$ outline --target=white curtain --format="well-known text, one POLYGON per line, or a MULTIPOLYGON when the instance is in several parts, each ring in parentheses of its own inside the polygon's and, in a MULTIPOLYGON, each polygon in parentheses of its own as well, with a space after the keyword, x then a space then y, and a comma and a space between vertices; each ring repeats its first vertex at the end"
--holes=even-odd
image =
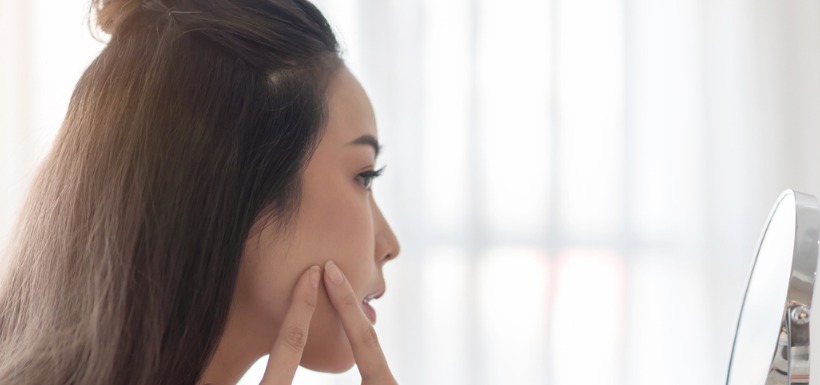
MULTIPOLYGON (((387 266, 388 293, 375 304, 381 315, 377 328, 396 377, 404 384, 529 384, 576 385, 723 384, 736 321, 758 238, 771 204, 785 187, 820 195, 820 84, 820 3, 812 0, 768 1, 714 0, 325 0, 316 2, 336 28, 345 47, 347 62, 366 87, 376 108, 387 171, 374 192, 404 246, 401 258, 387 266)), ((34 168, 60 124, 73 84, 99 48, 82 23, 84 1, 3 1, 0 16, 0 114, 0 229, 5 237, 34 168)), ((355 370, 338 377, 304 371, 297 373, 296 384, 355 384, 355 370)), ((242 383, 259 383, 262 361, 250 371, 242 383)))

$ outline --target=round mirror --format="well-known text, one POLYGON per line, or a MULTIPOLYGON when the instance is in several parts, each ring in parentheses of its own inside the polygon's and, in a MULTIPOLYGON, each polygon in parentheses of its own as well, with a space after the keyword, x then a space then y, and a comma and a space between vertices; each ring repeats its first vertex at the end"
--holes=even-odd
MULTIPOLYGON (((772 210, 761 237, 752 271, 749 280, 736 331, 733 349, 728 372, 727 385, 774 385, 809 384, 810 357, 820 361, 820 353, 811 352, 810 340, 812 327, 820 328, 820 321, 811 323, 812 300, 819 297, 813 295, 814 284, 818 261, 818 243, 820 239, 820 211, 817 200, 812 196, 788 190, 779 197, 772 210)), ((820 385, 820 374, 815 382, 820 385)), ((820 342, 815 344, 820 349, 820 342)))

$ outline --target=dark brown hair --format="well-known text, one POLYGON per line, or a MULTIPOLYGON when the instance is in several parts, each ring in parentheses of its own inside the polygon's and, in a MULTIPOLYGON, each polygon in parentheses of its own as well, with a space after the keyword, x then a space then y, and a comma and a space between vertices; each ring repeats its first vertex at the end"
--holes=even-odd
POLYGON ((284 229, 298 207, 300 175, 321 136, 327 115, 326 86, 341 64, 337 41, 320 11, 304 0, 93 0, 92 7, 100 28, 111 36, 107 46, 85 72, 74 90, 64 123, 30 190, 10 248, 10 263, 0 288, 0 384, 195 384, 208 363, 221 336, 234 289, 243 246, 256 222, 275 224, 284 229))

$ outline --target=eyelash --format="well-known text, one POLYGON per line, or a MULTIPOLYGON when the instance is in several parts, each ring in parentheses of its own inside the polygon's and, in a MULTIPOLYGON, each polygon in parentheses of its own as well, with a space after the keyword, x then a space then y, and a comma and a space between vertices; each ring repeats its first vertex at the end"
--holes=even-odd
POLYGON ((359 179, 362 184, 367 190, 371 189, 373 181, 381 175, 386 167, 382 167, 381 169, 377 170, 372 170, 361 173, 357 175, 357 179, 359 179))

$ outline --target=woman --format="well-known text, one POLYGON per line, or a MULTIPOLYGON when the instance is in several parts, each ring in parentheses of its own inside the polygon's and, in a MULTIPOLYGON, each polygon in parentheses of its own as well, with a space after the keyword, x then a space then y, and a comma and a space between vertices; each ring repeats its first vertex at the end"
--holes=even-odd
POLYGON ((379 147, 373 111, 365 92, 340 60, 338 44, 322 14, 304 0, 95 0, 93 7, 100 28, 111 35, 110 42, 78 81, 62 128, 32 187, 13 240, 8 271, 0 289, 0 384, 234 384, 257 358, 271 354, 262 384, 290 384, 297 365, 335 373, 357 364, 365 384, 395 384, 371 327, 376 315, 367 303, 385 292, 381 267, 400 253, 397 241, 374 201, 369 186, 381 171, 374 168, 379 147))

